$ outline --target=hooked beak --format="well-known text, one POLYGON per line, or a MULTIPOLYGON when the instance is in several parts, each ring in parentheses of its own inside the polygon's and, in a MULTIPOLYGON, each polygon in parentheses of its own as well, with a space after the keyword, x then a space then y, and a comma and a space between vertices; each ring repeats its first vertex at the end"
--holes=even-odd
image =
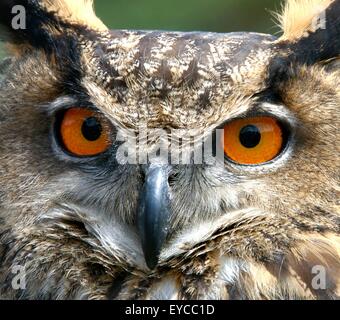
POLYGON ((170 213, 169 203, 170 204, 168 177, 168 167, 160 165, 149 165, 145 171, 145 183, 140 198, 138 210, 138 228, 146 263, 148 267, 152 270, 157 266, 161 250, 167 236, 170 213))
POLYGON ((160 165, 151 165, 146 167, 145 172, 145 183, 140 198, 138 210, 138 227, 145 259, 147 265, 151 270, 155 269, 158 263, 160 253, 168 233, 168 229, 170 214, 170 201, 168 177, 169 175, 168 167, 160 165))

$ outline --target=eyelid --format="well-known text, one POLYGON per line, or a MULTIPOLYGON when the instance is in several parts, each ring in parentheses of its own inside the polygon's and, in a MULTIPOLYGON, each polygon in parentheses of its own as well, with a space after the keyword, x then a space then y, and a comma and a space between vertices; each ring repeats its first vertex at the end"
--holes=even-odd
POLYGON ((286 123, 290 125, 290 126, 294 126, 297 124, 297 120, 294 113, 288 108, 283 104, 276 104, 268 102, 265 102, 258 105, 255 110, 257 110, 258 114, 263 115, 267 115, 275 118, 284 123, 286 123))
POLYGON ((97 113, 102 114, 105 118, 105 116, 96 106, 84 99, 74 98, 76 97, 70 96, 63 96, 58 98, 52 102, 46 105, 46 104, 42 105, 42 108, 44 108, 46 112, 49 117, 53 117, 57 114, 61 112, 64 112, 69 109, 75 106, 79 108, 90 109, 97 113))
POLYGON ((252 117, 264 116, 262 117, 268 116, 276 119, 291 129, 293 129, 298 126, 298 121, 293 112, 290 111, 285 105, 281 104, 276 104, 268 102, 262 102, 264 103, 259 103, 255 105, 249 109, 245 112, 222 122, 216 129, 223 129, 225 125, 229 123, 238 119, 244 119, 252 117))
POLYGON ((73 97, 69 96, 62 96, 47 105, 43 105, 42 107, 45 108, 46 112, 49 117, 53 117, 60 112, 64 111, 68 108, 69 108, 73 105, 78 105, 79 101, 73 97))

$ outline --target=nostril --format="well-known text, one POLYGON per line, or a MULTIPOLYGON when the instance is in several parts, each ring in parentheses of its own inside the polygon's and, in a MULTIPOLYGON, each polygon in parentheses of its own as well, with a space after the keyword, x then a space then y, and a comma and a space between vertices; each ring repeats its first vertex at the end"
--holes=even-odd
POLYGON ((144 171, 141 171, 139 175, 141 180, 143 181, 141 182, 145 182, 146 175, 144 171))
POLYGON ((168 182, 170 187, 174 186, 178 181, 179 179, 179 174, 177 173, 174 173, 170 174, 168 178, 168 182))

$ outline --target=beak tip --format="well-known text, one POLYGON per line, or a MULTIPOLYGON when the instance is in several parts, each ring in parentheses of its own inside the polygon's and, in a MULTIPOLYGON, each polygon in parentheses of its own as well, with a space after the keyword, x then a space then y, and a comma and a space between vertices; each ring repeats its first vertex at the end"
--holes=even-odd
POLYGON ((155 256, 150 257, 152 256, 147 257, 146 255, 145 259, 147 267, 151 270, 155 270, 158 264, 159 260, 159 258, 155 256))
POLYGON ((156 242, 156 239, 148 239, 144 242, 142 246, 143 248, 144 257, 147 267, 151 270, 157 269, 156 268, 159 263, 159 259, 163 242, 165 242, 160 239, 163 237, 159 237, 156 242))

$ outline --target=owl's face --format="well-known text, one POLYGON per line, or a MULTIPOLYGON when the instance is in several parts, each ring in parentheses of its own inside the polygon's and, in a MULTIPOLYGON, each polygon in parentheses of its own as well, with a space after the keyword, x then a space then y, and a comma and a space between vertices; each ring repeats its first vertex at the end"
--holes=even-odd
MULTIPOLYGON (((39 10, 27 14, 38 26, 34 34, 16 32, 12 33, 12 49, 16 54, 8 67, 0 88, 0 173, 0 212, 2 240, 8 253, 4 265, 26 264, 32 278, 28 296, 44 295, 40 288, 50 267, 60 273, 73 272, 74 279, 87 279, 81 290, 58 294, 73 297, 79 295, 105 296, 116 275, 127 271, 145 278, 167 275, 168 270, 181 266, 184 275, 192 264, 195 271, 196 257, 210 255, 205 262, 221 265, 226 257, 270 265, 273 273, 290 260, 295 247, 313 237, 339 243, 339 216, 337 198, 339 171, 337 142, 338 138, 340 91, 340 75, 336 58, 340 51, 338 38, 339 22, 338 17, 324 29, 287 34, 281 39, 254 33, 236 33, 232 34, 108 31, 95 17, 78 15, 65 0, 57 14, 48 13, 56 7, 48 1, 41 1, 39 10), (92 271, 97 268, 103 272, 92 284, 92 271), (334 43, 323 42, 326 36, 334 39, 334 43), (211 164, 205 159, 210 156, 217 161, 211 164)), ((334 1, 326 11, 330 20, 339 10, 339 1, 334 1)), ((329 261, 338 263, 330 248, 329 261)), ((27 1, 28 8, 37 5, 27 1)), ((309 255, 301 254, 303 261, 309 255)))

